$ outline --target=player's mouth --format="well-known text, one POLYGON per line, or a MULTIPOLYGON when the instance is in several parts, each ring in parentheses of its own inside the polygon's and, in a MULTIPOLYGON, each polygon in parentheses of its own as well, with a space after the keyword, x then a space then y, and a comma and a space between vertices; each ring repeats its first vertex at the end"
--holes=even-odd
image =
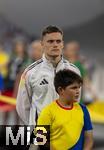
POLYGON ((60 50, 58 49, 52 49, 52 51, 56 52, 60 50))

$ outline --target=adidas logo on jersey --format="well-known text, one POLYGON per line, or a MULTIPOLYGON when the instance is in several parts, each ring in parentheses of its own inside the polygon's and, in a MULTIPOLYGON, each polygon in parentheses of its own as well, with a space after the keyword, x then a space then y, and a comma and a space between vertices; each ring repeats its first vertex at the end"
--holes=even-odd
POLYGON ((40 84, 41 85, 48 84, 48 81, 45 79, 43 79, 40 84))

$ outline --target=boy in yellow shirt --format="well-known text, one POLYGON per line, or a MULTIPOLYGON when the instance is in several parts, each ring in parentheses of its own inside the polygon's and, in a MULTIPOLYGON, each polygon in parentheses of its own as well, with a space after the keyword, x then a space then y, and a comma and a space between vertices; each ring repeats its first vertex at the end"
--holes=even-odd
POLYGON ((42 112, 41 112, 37 122, 37 125, 50 125, 50 146, 52 150, 91 150, 92 148, 93 143, 92 130, 92 126, 90 118, 90 116, 86 107, 86 106, 83 105, 76 102, 76 99, 78 99, 80 92, 80 88, 82 85, 82 78, 76 73, 69 70, 64 69, 56 73, 56 75, 54 81, 55 88, 57 92, 59 95, 59 99, 58 99, 54 101, 43 109, 42 112))

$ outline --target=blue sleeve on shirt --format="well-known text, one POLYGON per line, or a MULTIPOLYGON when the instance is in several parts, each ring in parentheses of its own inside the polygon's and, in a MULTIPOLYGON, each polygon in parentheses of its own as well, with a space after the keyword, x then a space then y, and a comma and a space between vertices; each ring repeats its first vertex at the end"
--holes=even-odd
POLYGON ((91 121, 89 112, 88 111, 88 110, 85 105, 81 104, 80 105, 83 111, 84 115, 84 128, 85 132, 87 130, 92 130, 93 129, 91 121))
POLYGON ((81 104, 80 105, 83 111, 84 115, 84 126, 81 132, 80 138, 79 139, 75 145, 71 148, 68 150, 83 150, 84 138, 84 132, 90 130, 92 130, 92 125, 89 112, 88 111, 85 105, 81 104))
POLYGON ((80 137, 76 144, 71 148, 68 150, 83 150, 84 136, 84 131, 92 130, 92 125, 89 113, 85 105, 81 104, 80 105, 83 111, 84 115, 84 126, 81 133, 80 137))

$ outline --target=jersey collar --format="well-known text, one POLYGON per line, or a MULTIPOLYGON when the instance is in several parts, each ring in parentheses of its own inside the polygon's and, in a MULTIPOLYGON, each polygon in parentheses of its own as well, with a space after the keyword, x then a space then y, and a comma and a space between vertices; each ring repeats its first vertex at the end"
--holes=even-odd
POLYGON ((59 103, 57 99, 56 102, 60 108, 61 107, 63 109, 67 110, 71 110, 73 107, 73 102, 71 106, 72 107, 66 107, 59 103))

